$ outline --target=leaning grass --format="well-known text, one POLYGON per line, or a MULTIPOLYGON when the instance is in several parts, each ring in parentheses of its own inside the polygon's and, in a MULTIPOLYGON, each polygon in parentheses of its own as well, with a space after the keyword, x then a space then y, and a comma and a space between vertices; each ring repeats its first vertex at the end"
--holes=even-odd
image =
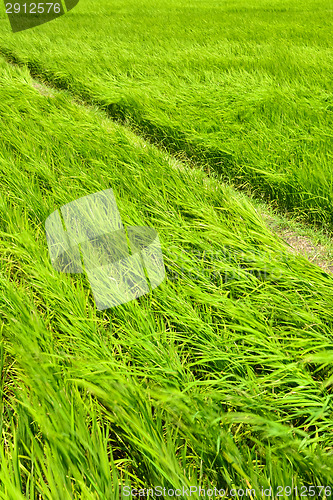
POLYGON ((92 2, 81 0, 77 7, 64 17, 35 29, 13 35, 3 10, 1 17, 2 32, 0 48, 9 60, 27 64, 33 73, 58 87, 70 89, 77 97, 104 107, 112 116, 124 121, 172 152, 191 157, 194 161, 222 173, 225 179, 276 203, 279 208, 294 212, 295 216, 332 227, 332 62, 331 39, 332 12, 330 0, 287 0, 245 0, 221 2, 214 0, 189 1, 138 0, 92 2))
POLYGON ((331 364, 333 309, 332 277, 300 257, 286 254, 280 241, 266 228, 249 199, 185 163, 181 164, 121 126, 113 124, 97 109, 73 104, 66 94, 59 93, 53 98, 41 95, 32 86, 28 71, 15 69, 1 62, 0 100, 2 145, 0 154, 1 224, 0 257, 1 266, 0 291, 2 381, 1 386, 1 427, 2 435, 0 485, 1 498, 14 499, 120 498, 119 484, 131 484, 137 488, 159 485, 176 488, 192 486, 230 488, 251 488, 332 484, 332 371, 331 364), (166 281, 151 293, 135 301, 102 312, 97 311, 85 276, 60 274, 51 267, 43 224, 50 213, 69 201, 110 187, 114 190, 124 225, 151 225, 158 231, 168 272, 166 281))

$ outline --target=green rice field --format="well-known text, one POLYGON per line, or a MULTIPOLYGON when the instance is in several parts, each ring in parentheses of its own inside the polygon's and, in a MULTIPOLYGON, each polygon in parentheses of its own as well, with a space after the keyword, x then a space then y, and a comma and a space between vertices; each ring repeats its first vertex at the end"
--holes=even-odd
POLYGON ((45 25, 13 34, 2 4, 0 12, 0 413, 0 498, 7 500, 42 499, 54 500, 85 499, 155 498, 154 488, 166 488, 160 498, 330 498, 333 488, 333 276, 304 257, 290 251, 282 239, 268 228, 261 210, 272 210, 330 235, 332 230, 332 5, 329 1, 237 0, 168 1, 126 0, 91 2, 82 0, 71 12, 45 25), (51 266, 45 231, 45 219, 67 202, 109 188, 113 189, 124 226, 152 226, 159 232, 167 276, 161 285, 138 299, 101 312, 97 309, 85 274, 61 274, 51 266))
POLYGON ((128 121, 150 139, 164 145, 173 153, 183 154, 204 165, 208 164, 234 184, 245 186, 298 216, 332 226, 332 100, 333 57, 331 48, 333 9, 329 0, 231 0, 227 1, 215 0, 157 0, 153 3, 147 0, 122 0, 95 2, 81 0, 78 6, 66 16, 38 28, 13 35, 9 32, 7 19, 2 14, 0 51, 11 60, 27 64, 31 71, 56 86, 69 89, 77 96, 106 108, 112 117, 128 121))

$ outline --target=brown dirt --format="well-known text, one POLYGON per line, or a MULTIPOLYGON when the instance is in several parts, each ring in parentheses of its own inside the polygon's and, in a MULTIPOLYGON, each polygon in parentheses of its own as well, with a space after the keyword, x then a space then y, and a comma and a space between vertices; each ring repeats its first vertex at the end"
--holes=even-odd
POLYGON ((42 95, 48 97, 55 97, 55 93, 48 87, 34 80, 32 84, 33 87, 42 95))
POLYGON ((263 215, 269 228, 279 236, 280 236, 287 245, 287 247, 293 254, 300 254, 307 258, 311 262, 322 268, 325 272, 333 274, 333 261, 329 254, 328 250, 324 245, 316 244, 308 236, 301 236, 292 230, 284 228, 276 222, 273 218, 266 214, 263 215))

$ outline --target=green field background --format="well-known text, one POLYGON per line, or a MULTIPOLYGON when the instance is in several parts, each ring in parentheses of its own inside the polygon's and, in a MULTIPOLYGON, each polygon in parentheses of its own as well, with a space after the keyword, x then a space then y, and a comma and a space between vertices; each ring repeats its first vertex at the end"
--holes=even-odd
POLYGON ((96 4, 81 1, 71 13, 41 27, 13 35, 4 14, 1 19, 0 100, 0 433, 0 498, 14 500, 120 499, 120 485, 127 483, 139 488, 161 485, 176 488, 200 487, 247 488, 332 486, 333 469, 332 440, 333 425, 332 372, 333 277, 301 256, 292 254, 281 240, 266 227, 255 201, 218 178, 217 171, 237 185, 242 184, 315 221, 330 222, 330 188, 329 147, 332 98, 330 92, 330 11, 328 2, 260 2, 206 2, 176 3, 120 2, 96 4), (124 225, 153 226, 159 234, 168 277, 157 289, 135 301, 101 312, 96 309, 86 276, 58 274, 50 263, 44 225, 47 217, 64 204, 89 194, 112 187, 124 225), (38 86, 31 72, 65 91, 38 86), (8 60, 22 63, 22 67, 9 64, 8 60), (122 122, 112 121, 105 111, 122 122))
POLYGON ((297 215, 322 224, 332 224, 332 70, 332 5, 330 1, 291 0, 227 1, 167 1, 133 0, 92 2, 81 0, 73 11, 53 22, 15 35, 11 34, 5 14, 1 16, 0 51, 13 61, 27 63, 34 73, 61 87, 71 89, 76 96, 104 106, 113 117, 129 121, 150 139, 164 145, 172 152, 184 153, 195 161, 212 167, 230 182, 250 189, 297 215))

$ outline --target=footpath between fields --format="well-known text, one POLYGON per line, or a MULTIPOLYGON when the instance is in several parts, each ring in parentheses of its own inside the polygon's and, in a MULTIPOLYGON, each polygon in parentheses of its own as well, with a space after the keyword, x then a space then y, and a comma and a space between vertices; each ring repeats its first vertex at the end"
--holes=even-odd
MULTIPOLYGON (((269 229, 285 242, 286 250, 292 253, 303 255, 306 259, 322 268, 325 273, 333 274, 333 241, 330 232, 324 227, 315 227, 298 221, 290 214, 280 212, 276 206, 273 208, 268 202, 262 201, 258 202, 254 194, 253 196, 246 185, 247 190, 246 194, 251 197, 252 203, 258 206, 257 211, 260 215, 269 229)), ((140 134, 138 129, 132 130, 131 124, 115 116, 110 116, 110 111, 79 98, 61 84, 57 85, 53 82, 47 81, 31 68, 25 65, 29 72, 32 86, 38 93, 47 98, 52 98, 61 93, 78 106, 96 108, 105 115, 105 120, 118 123, 131 130, 138 140, 145 147, 150 144, 163 149, 173 158, 171 165, 175 168, 183 169, 184 163, 191 164, 192 168, 199 168, 198 164, 190 159, 186 154, 182 155, 177 154, 173 155, 165 145, 150 141, 146 134, 140 134)), ((15 67, 22 67, 21 63, 9 54, 5 53, 0 49, 0 53, 7 63, 15 67)), ((207 179, 213 177, 215 182, 223 182, 225 179, 219 178, 207 165, 205 169, 207 179)), ((240 186, 234 185, 235 190, 241 190, 240 186)))

